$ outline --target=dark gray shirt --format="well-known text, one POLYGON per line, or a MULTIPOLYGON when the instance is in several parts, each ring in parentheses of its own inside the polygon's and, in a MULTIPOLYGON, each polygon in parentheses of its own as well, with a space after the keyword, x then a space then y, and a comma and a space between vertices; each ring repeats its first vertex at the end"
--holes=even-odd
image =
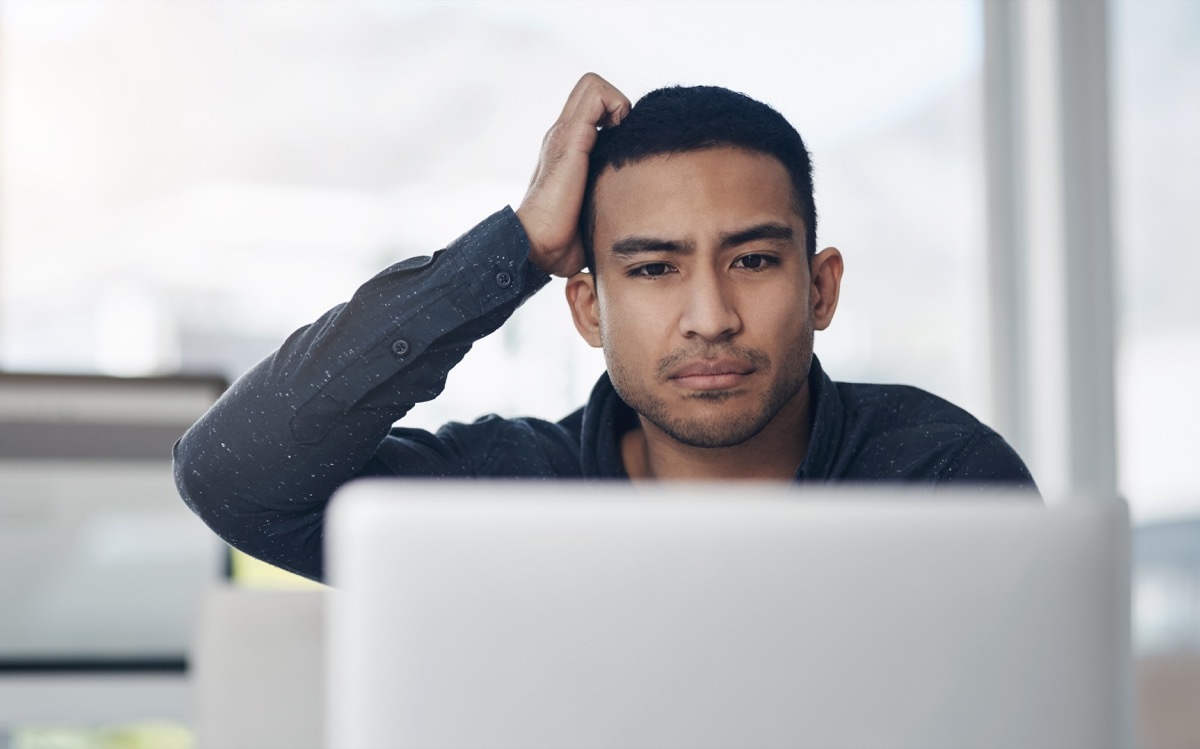
MULTIPOLYGON (((627 479, 619 451, 619 436, 637 424, 636 414, 619 398, 606 375, 599 379, 586 405, 558 422, 486 416, 471 424, 451 423, 434 432, 392 426, 415 405, 441 393, 448 373, 477 340, 499 328, 521 303, 550 279, 528 260, 528 241, 514 213, 506 208, 481 223, 440 253, 397 263, 367 282, 347 301, 291 335, 278 350, 239 379, 175 446, 175 477, 182 499, 230 545, 278 566, 319 580, 323 572, 322 533, 325 506, 336 488, 359 476, 627 479)), ((1028 469, 1000 436, 961 409, 918 388, 832 382, 814 357, 809 382, 815 408, 809 451, 796 474, 796 482, 963 482, 1034 487, 1028 469)))

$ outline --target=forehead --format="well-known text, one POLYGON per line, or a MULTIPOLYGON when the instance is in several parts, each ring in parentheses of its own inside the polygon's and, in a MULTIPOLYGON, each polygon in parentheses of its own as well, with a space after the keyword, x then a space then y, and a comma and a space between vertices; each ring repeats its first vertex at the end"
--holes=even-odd
POLYGON ((631 236, 652 236, 664 239, 687 239, 696 240, 767 221, 790 224, 796 229, 797 237, 803 237, 803 221, 797 210, 795 193, 789 174, 781 162, 770 155, 733 147, 720 147, 710 149, 654 156, 616 169, 606 169, 597 180, 594 193, 594 243, 597 255, 602 255, 617 240, 631 236))

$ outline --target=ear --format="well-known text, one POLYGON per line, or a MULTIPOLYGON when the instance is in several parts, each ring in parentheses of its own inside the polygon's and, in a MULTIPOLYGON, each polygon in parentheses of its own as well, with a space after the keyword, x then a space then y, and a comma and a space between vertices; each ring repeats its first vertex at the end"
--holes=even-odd
POLYGON ((598 301, 594 275, 588 272, 580 272, 568 278, 565 291, 576 329, 588 344, 597 348, 603 347, 600 332, 598 301))
POLYGON ((825 330, 831 323, 837 306, 844 267, 842 255, 838 249, 831 247, 825 249, 813 257, 810 265, 812 284, 811 301, 813 312, 813 324, 815 330, 825 330))

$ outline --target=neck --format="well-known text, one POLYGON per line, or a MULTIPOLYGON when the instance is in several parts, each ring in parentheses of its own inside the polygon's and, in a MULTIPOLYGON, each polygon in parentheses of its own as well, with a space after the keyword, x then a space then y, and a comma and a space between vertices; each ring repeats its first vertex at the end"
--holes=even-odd
POLYGON ((763 430, 744 443, 730 447, 712 448, 694 447, 678 442, 639 415, 640 426, 622 436, 621 451, 626 472, 634 480, 664 479, 671 480, 792 480, 807 452, 811 429, 811 408, 809 386, 807 380, 801 388, 763 430))

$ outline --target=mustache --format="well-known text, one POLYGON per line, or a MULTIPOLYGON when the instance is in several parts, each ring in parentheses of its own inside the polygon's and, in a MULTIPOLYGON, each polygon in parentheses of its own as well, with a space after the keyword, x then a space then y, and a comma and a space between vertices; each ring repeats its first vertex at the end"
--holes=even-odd
POLYGON ((768 371, 771 367, 771 361, 766 354, 759 350, 728 343, 717 345, 704 345, 682 349, 661 359, 656 368, 656 373, 660 379, 666 378, 682 364, 698 360, 733 359, 750 363, 758 371, 768 371))

